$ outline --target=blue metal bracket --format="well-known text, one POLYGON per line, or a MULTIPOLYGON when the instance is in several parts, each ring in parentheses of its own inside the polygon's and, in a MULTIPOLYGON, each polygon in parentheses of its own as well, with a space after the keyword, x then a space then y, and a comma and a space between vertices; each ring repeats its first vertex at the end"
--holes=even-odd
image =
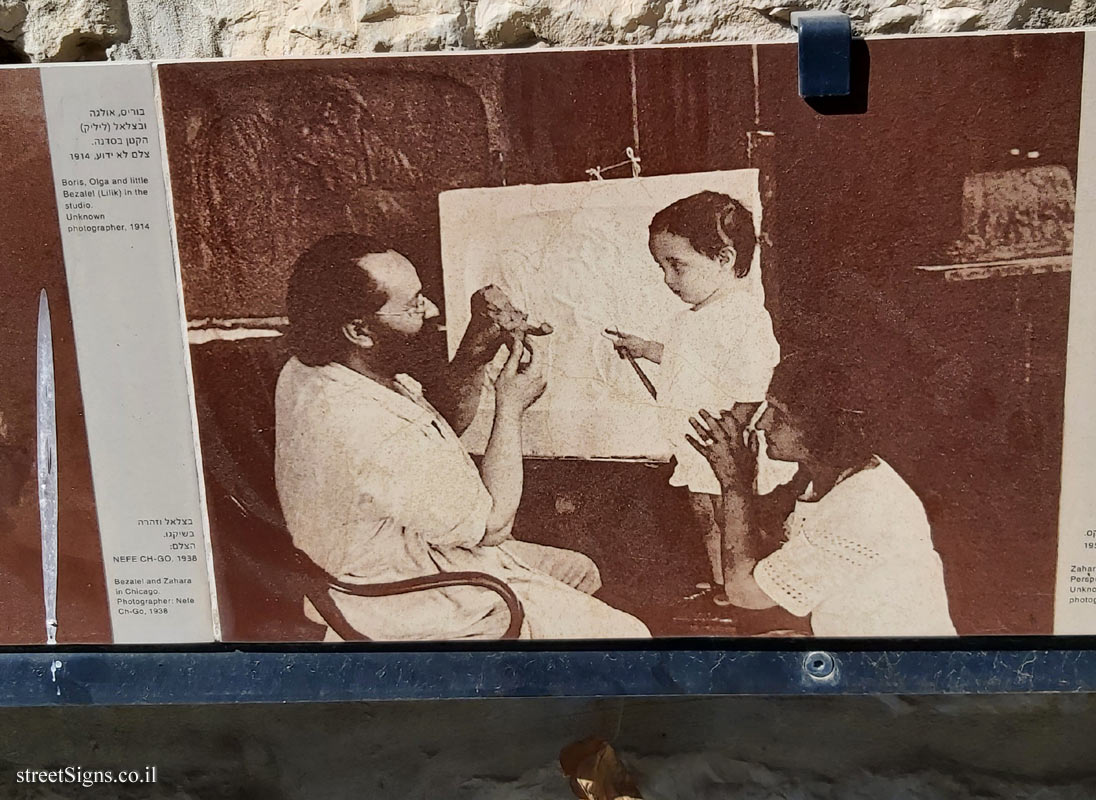
POLYGON ((851 20, 845 13, 827 11, 802 11, 791 13, 791 25, 798 33, 798 62, 799 94, 804 98, 844 97, 851 94, 852 40, 851 20))
POLYGON ((880 650, 804 649, 724 650, 720 649, 510 650, 417 650, 323 648, 290 650, 211 647, 204 651, 90 651, 60 652, 44 649, 0 652, 0 706, 28 706, 320 702, 476 698, 650 696, 658 695, 923 694, 1096 691, 1096 650, 951 650, 949 642, 926 650, 901 650, 892 643, 880 650))

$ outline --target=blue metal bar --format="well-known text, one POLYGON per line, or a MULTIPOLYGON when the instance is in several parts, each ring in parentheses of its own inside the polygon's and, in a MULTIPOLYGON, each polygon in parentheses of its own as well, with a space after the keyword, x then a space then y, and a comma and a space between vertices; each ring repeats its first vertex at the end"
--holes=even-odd
POLYGON ((1096 650, 831 650, 815 652, 786 649, 735 651, 707 649, 423 651, 316 649, 309 650, 103 651, 52 652, 41 650, 0 652, 0 706, 18 706, 312 702, 522 697, 571 697, 671 695, 922 694, 1096 691, 1096 650))

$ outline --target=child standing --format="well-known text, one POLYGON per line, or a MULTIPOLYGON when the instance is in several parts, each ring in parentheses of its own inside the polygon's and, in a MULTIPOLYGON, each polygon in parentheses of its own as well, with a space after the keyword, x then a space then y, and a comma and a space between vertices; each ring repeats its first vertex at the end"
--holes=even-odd
POLYGON ((723 591, 721 488, 708 462, 687 442, 686 435, 695 433, 688 420, 701 408, 731 409, 738 404, 752 404, 747 413, 756 417, 780 354, 770 317, 764 305, 764 293, 758 269, 752 269, 757 242, 753 216, 741 203, 727 195, 707 190, 677 201, 656 214, 649 226, 649 250, 662 270, 667 287, 688 306, 671 319, 660 342, 610 330, 617 352, 659 363, 658 396, 662 426, 676 463, 669 484, 687 488, 696 519, 703 532, 719 605, 727 603, 723 591))

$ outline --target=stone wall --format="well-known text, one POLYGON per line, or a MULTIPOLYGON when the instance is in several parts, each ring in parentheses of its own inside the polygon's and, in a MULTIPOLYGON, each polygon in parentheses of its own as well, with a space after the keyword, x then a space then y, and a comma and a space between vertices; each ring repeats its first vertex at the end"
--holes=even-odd
POLYGON ((889 698, 853 697, 550 699, 169 707, 0 709, 0 731, 19 732, 0 739, 0 795, 11 800, 253 800, 311 800, 315 798, 463 800, 575 800, 557 761, 560 748, 592 734, 611 740, 648 800, 1091 800, 1096 794, 1091 745, 1096 735, 1096 700, 1091 696, 1022 696, 889 698), (79 787, 17 784, 19 770, 55 768, 68 765, 91 770, 158 768, 156 785, 79 787))
POLYGON ((242 57, 543 46, 575 46, 703 41, 766 40, 790 38, 790 12, 808 8, 842 9, 852 17, 859 34, 939 33, 957 31, 1071 27, 1096 23, 1096 0, 0 0, 0 61, 55 61, 150 58, 242 57))

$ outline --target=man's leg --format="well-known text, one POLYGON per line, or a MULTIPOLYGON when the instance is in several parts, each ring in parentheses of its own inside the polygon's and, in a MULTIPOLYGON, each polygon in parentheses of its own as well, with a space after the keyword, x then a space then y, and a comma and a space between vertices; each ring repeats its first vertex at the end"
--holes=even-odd
POLYGON ((602 585, 598 567, 588 556, 576 551, 516 540, 511 540, 500 546, 511 555, 527 566, 587 594, 594 594, 602 585))
POLYGON ((551 581, 542 576, 531 581, 515 580, 511 585, 524 605, 526 626, 522 637, 543 640, 586 640, 632 638, 650 638, 650 631, 641 620, 604 602, 556 581, 551 581))

